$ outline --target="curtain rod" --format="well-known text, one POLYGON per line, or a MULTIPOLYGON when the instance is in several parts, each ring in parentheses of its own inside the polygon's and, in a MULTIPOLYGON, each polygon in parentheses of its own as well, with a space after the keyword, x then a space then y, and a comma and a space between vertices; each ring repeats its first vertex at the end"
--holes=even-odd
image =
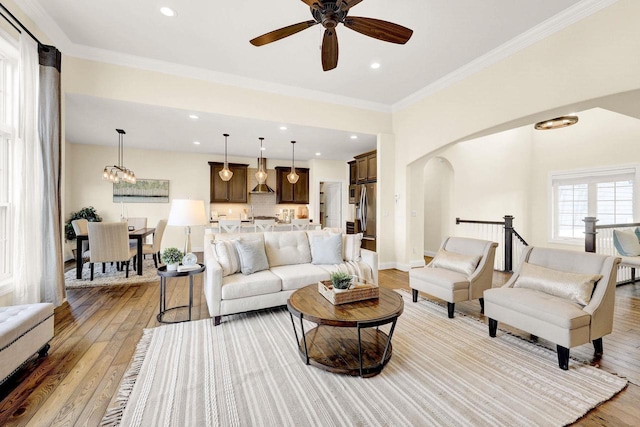
MULTIPOLYGON (((0 8, 2 8, 19 26, 21 28, 41 46, 44 46, 34 35, 0 2, 0 8)), ((16 25, 8 18, 4 14, 0 13, 1 16, 15 29, 20 33, 21 33, 20 29, 16 27, 16 25)))

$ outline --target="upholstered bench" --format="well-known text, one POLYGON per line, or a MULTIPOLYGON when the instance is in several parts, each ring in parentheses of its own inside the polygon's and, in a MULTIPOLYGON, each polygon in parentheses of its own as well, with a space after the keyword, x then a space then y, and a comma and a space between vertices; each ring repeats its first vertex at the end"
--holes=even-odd
POLYGON ((48 343, 53 336, 54 328, 54 304, 46 303, 31 304, 0 307, 0 384, 3 383, 37 352, 41 358, 47 354, 49 347, 48 343))

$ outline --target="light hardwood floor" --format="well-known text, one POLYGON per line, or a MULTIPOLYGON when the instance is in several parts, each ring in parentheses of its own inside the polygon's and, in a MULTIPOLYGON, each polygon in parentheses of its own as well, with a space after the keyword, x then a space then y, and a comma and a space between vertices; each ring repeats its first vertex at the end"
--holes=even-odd
MULTIPOLYGON (((68 290, 68 302, 55 310, 55 334, 48 357, 33 360, 12 379, 0 387, 0 426, 97 426, 117 391, 121 378, 127 368, 143 329, 160 326, 157 321, 159 291, 157 283, 136 285, 68 290)), ((604 338, 604 356, 597 363, 604 369, 628 378, 630 385, 614 398, 588 413, 577 425, 592 426, 640 425, 640 284, 620 286, 617 293, 614 333, 604 338)), ((188 279, 179 279, 168 283, 169 306, 184 304, 188 298, 188 279)), ((380 271, 380 282, 383 287, 408 289, 408 274, 397 270, 380 271)), ((197 275, 195 282, 193 319, 207 318, 208 314, 202 292, 202 275, 197 275)), ((471 316, 480 317, 478 301, 455 304, 457 310, 471 316)), ((572 354, 587 359, 593 351, 590 345, 572 349, 572 354)), ((494 273, 494 286, 498 286, 506 280, 506 274, 494 273)))

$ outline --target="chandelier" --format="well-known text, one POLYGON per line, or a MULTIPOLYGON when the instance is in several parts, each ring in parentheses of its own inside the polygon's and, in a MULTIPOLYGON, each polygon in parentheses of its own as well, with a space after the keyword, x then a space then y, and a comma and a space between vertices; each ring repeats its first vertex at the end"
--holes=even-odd
POLYGON ((218 172, 221 179, 221 180, 226 182, 230 180, 233 176, 233 172, 229 169, 228 165, 227 156, 227 139, 229 135, 230 134, 222 134, 225 138, 225 155, 224 166, 222 170, 218 172))
POLYGON ((264 137, 259 137, 261 147, 260 148, 260 155, 258 167, 258 170, 255 175, 258 184, 263 184, 266 182, 267 178, 267 174, 265 170, 264 171, 263 161, 263 157, 262 153, 264 149, 263 148, 263 143, 264 137))
POLYGON ((290 173, 286 176, 287 179, 289 183, 293 184, 297 183, 299 179, 299 175, 295 172, 295 145, 296 141, 291 141, 292 147, 292 164, 290 173))
POLYGON ((103 171, 103 179, 107 180, 114 183, 118 183, 122 181, 133 184, 136 183, 135 173, 130 169, 126 168, 123 164, 124 153, 123 140, 124 130, 120 129, 116 129, 119 135, 118 150, 118 165, 106 165, 103 171))

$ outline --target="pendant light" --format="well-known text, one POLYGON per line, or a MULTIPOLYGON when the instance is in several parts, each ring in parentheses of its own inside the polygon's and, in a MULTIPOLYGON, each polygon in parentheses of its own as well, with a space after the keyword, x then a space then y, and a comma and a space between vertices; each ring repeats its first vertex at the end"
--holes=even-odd
POLYGON ((296 174, 295 169, 295 145, 296 141, 291 141, 292 147, 292 161, 291 172, 286 176, 289 183, 293 184, 297 183, 299 179, 299 175, 296 174))
POLYGON ((121 181, 132 184, 136 183, 135 173, 123 165, 124 151, 123 140, 123 136, 126 132, 121 129, 115 129, 119 135, 118 150, 118 165, 109 165, 105 166, 102 174, 104 179, 114 183, 118 183, 121 181))
POLYGON ((263 154, 262 156, 263 148, 263 142, 264 138, 263 137, 259 137, 260 143, 260 155, 258 167, 258 171, 256 172, 255 177, 259 185, 260 184, 265 184, 265 183, 267 179, 267 174, 265 170, 264 171, 263 160, 263 154))
POLYGON ((232 178, 233 174, 233 172, 229 169, 228 165, 227 156, 227 139, 229 135, 230 134, 222 134, 225 138, 225 156, 224 165, 223 169, 219 172, 219 175, 223 182, 224 181, 228 181, 232 178))

